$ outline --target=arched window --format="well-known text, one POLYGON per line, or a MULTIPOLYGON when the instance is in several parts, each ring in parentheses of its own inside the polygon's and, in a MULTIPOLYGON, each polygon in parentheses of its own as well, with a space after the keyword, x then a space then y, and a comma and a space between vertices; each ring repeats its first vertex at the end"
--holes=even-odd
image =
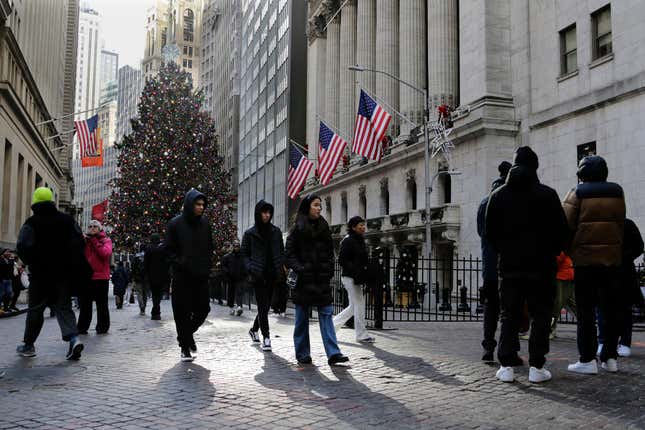
POLYGON ((406 185, 406 208, 408 211, 417 209, 417 188, 415 176, 415 170, 413 169, 407 172, 406 185))
POLYGON ((442 182, 444 197, 444 203, 446 204, 451 203, 451 175, 449 174, 444 174, 442 178, 442 182))
POLYGON ((155 51, 155 33, 154 28, 151 33, 151 55, 154 55, 155 51))
POLYGON ((340 222, 342 223, 346 223, 348 219, 348 214, 347 216, 348 211, 347 204, 347 194, 348 193, 344 192, 341 195, 341 217, 340 222))
POLYGON ((364 219, 366 219, 366 208, 367 210, 366 203, 366 186, 364 185, 360 185, 359 188, 359 216, 360 216, 364 219))
POLYGON ((185 9, 183 17, 183 40, 185 41, 192 42, 194 37, 194 12, 190 9, 185 9))
POLYGON ((389 215, 389 189, 388 178, 383 178, 380 182, 380 215, 389 215))
POLYGON ((162 48, 166 46, 167 42, 167 28, 163 28, 162 30, 161 37, 161 46, 162 48))

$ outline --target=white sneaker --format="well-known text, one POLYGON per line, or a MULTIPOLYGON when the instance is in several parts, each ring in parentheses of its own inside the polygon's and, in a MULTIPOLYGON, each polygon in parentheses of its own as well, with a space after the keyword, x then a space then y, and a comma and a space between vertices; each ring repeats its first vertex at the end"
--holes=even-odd
POLYGON ((568 367, 568 371, 575 373, 586 374, 592 374, 594 375, 598 373, 598 368, 596 360, 592 360, 587 363, 583 363, 579 361, 574 364, 570 364, 568 367))
POLYGON ((602 351, 603 346, 604 345, 599 343, 598 346, 597 352, 597 356, 600 356, 602 351))
POLYGON ((507 367, 501 366, 497 372, 496 373, 496 378, 503 382, 513 382, 514 380, 514 370, 511 366, 507 367))
POLYGON ((261 347, 263 351, 272 351, 270 338, 266 337, 263 340, 262 345, 261 347))
POLYGON ((617 359, 611 359, 611 358, 601 364, 601 366, 603 369, 609 372, 614 373, 618 371, 617 363, 617 359))
POLYGON ((236 310, 235 312, 236 316, 241 316, 243 313, 243 307, 241 306, 237 306, 236 310))
POLYGON ((629 357, 631 354, 631 348, 627 346, 619 344, 617 352, 620 357, 629 357))
POLYGON ((236 313, 236 309, 237 308, 234 307, 230 308, 229 313, 229 315, 234 316, 236 313))
POLYGON ((536 383, 544 382, 552 379, 552 376, 549 370, 545 369, 544 367, 539 369, 535 367, 531 366, 529 372, 529 382, 536 383))

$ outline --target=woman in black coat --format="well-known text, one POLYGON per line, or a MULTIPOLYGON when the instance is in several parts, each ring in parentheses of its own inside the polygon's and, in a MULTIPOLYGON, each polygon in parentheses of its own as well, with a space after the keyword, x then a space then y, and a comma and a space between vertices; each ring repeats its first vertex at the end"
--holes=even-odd
POLYGON ((333 313, 331 280, 334 273, 334 259, 333 244, 329 225, 321 215, 321 198, 315 195, 309 195, 300 204, 295 224, 288 235, 286 243, 286 251, 287 267, 297 273, 297 280, 293 297, 293 301, 296 307, 296 320, 294 334, 294 341, 297 359, 299 363, 311 363, 309 335, 309 314, 311 306, 315 306, 318 312, 319 322, 323 342, 328 359, 330 365, 348 361, 347 357, 342 355, 338 346, 332 318, 333 313))

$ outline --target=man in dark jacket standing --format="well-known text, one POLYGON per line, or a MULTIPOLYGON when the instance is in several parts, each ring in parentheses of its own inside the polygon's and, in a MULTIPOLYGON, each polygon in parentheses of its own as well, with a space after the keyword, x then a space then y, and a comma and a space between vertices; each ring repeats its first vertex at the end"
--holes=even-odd
POLYGON ((243 312, 243 299, 246 280, 246 270, 244 264, 244 259, 241 253, 239 240, 235 239, 232 250, 222 258, 222 272, 228 284, 227 304, 230 309, 230 315, 234 315, 241 316, 243 312))
MULTIPOLYGON (((152 295, 153 305, 151 312, 151 320, 160 320, 160 302, 164 291, 169 282, 169 277, 167 259, 166 253, 160 239, 160 234, 153 233, 150 239, 151 243, 146 249, 144 256, 144 278, 148 285, 152 295)), ((145 301, 144 303, 144 312, 145 310, 145 301)))
POLYGON ((241 250, 244 261, 245 268, 248 275, 249 284, 254 288, 258 312, 253 325, 249 331, 249 335, 253 342, 260 342, 257 333, 260 329, 263 337, 262 350, 271 351, 271 345, 268 318, 273 289, 276 282, 284 282, 285 277, 284 270, 285 259, 284 254, 284 246, 281 230, 271 223, 274 211, 273 205, 261 199, 255 206, 255 225, 244 232, 241 250))
POLYGON ((208 288, 208 280, 214 248, 211 226, 207 219, 203 215, 207 202, 206 196, 195 189, 190 189, 186 195, 183 206, 183 213, 170 221, 167 227, 165 250, 171 263, 173 280, 172 289, 172 305, 174 318, 176 325, 178 342, 181 349, 181 361, 193 361, 196 354, 197 349, 193 335, 204 322, 210 310, 208 288))
MULTIPOLYGON (((485 238, 485 216, 490 194, 481 201, 477 214, 477 230, 481 240, 482 260, 483 268, 482 272, 483 278, 483 285, 480 292, 484 307, 484 319, 483 324, 484 338, 482 342, 484 353, 482 360, 487 361, 494 361, 494 351, 497 345, 495 338, 495 334, 499 317, 499 294, 497 265, 498 261, 498 257, 497 253, 485 238)), ((500 175, 492 184, 491 189, 491 193, 501 186, 505 183, 509 171, 512 166, 510 162, 504 161, 497 167, 500 175)))
POLYGON ((551 374, 544 366, 549 348, 550 321, 555 292, 556 258, 564 247, 567 233, 566 219, 557 193, 552 189, 540 183, 537 176, 538 156, 528 147, 521 147, 516 150, 513 164, 506 183, 491 194, 487 207, 485 237, 499 255, 499 274, 502 280, 500 287, 501 315, 501 331, 498 356, 501 366, 496 375, 502 382, 512 382, 514 378, 513 367, 517 350, 517 339, 524 301, 528 304, 532 322, 529 344, 529 382, 542 382, 551 379, 551 374))
POLYGON ((580 184, 568 193, 563 203, 568 223, 571 241, 568 254, 572 259, 575 269, 574 279, 577 310, 577 341, 580 357, 577 363, 569 365, 568 371, 585 374, 598 374, 596 359, 597 341, 595 310, 598 306, 604 317, 604 342, 600 357, 604 369, 610 372, 617 372, 617 349, 620 300, 620 266, 622 262, 622 251, 626 210, 623 190, 618 184, 607 182, 608 170, 605 160, 599 156, 587 156, 580 161, 577 174, 580 184))
POLYGON ((36 355, 34 344, 44 324, 43 313, 46 305, 54 311, 61 330, 63 340, 70 342, 66 358, 70 360, 79 360, 84 345, 79 341, 75 314, 71 307, 71 290, 76 282, 88 282, 93 272, 84 255, 84 241, 81 229, 71 217, 58 211, 53 200, 53 194, 50 189, 42 187, 34 191, 32 201, 32 210, 34 214, 24 223, 20 231, 17 246, 18 256, 28 266, 30 273, 30 285, 28 293, 29 309, 27 314, 23 345, 18 346, 17 353, 24 357, 32 357, 36 355))

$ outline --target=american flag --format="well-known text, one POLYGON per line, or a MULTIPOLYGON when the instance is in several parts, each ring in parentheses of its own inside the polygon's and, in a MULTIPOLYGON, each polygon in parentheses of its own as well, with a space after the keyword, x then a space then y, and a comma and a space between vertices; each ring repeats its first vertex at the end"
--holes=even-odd
POLYGON ((88 119, 74 122, 76 132, 79 140, 81 156, 82 158, 100 156, 100 151, 99 136, 100 130, 98 126, 98 115, 94 115, 88 119))
POLYGON ((290 160, 288 172, 288 182, 287 189, 288 195, 291 199, 295 200, 302 189, 309 174, 313 166, 313 162, 307 159, 295 146, 291 145, 290 154, 290 160))
POLYGON ((320 123, 319 140, 319 145, 318 168, 322 185, 327 185, 330 181, 334 172, 338 165, 344 150, 348 143, 334 132, 321 121, 320 123))
POLYGON ((358 111, 356 119, 354 139, 352 149, 354 153, 361 155, 373 160, 379 161, 381 157, 382 153, 380 144, 385 135, 387 128, 392 117, 365 92, 361 89, 358 111))

